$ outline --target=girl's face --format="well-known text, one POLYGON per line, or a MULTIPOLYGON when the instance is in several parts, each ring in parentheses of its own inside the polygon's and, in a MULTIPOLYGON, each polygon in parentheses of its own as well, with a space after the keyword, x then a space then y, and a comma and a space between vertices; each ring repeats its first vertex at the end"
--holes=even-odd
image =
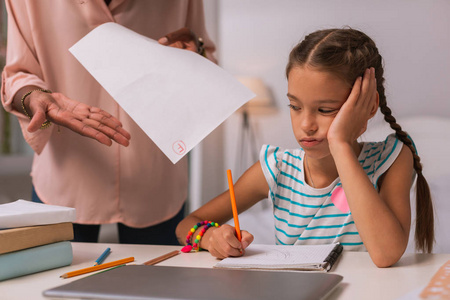
POLYGON ((337 113, 348 97, 351 91, 351 87, 345 81, 330 73, 318 70, 308 66, 298 66, 291 69, 288 78, 288 97, 293 130, 296 140, 310 157, 318 159, 330 155, 327 138, 328 130, 337 113))

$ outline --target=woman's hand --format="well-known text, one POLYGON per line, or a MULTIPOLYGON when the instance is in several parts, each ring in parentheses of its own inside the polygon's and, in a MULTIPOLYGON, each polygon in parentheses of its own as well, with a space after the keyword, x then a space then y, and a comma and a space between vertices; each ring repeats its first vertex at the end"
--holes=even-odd
POLYGON ((161 38, 158 41, 160 44, 177 48, 184 49, 195 52, 201 54, 203 50, 203 46, 193 31, 186 27, 185 27, 173 32, 172 32, 161 38))
POLYGON ((201 247, 207 249, 213 256, 221 259, 232 256, 242 256, 244 253, 244 249, 248 247, 253 240, 254 239, 253 235, 246 231, 241 231, 241 242, 237 239, 236 234, 235 228, 227 224, 225 224, 220 227, 216 228, 211 228, 205 232, 203 239, 201 241, 201 247))
POLYGON ((368 120, 376 113, 378 106, 378 96, 376 88, 376 81, 374 68, 370 68, 365 71, 363 78, 359 77, 355 82, 348 98, 339 111, 329 128, 327 135, 328 141, 331 147, 335 144, 343 143, 352 144, 360 136, 364 133, 367 128, 368 120))
POLYGON ((129 146, 130 135, 127 131, 123 129, 120 121, 108 113, 102 110, 68 98, 60 93, 47 93, 39 91, 34 91, 24 99, 25 108, 32 118, 28 127, 28 132, 34 132, 40 129, 41 125, 47 120, 71 130, 84 136, 92 138, 103 144, 110 146, 113 140, 119 144, 125 146, 129 146))

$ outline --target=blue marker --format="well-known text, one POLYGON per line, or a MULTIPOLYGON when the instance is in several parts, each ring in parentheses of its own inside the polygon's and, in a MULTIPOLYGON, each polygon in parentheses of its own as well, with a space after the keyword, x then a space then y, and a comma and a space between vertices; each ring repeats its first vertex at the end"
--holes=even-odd
POLYGON ((109 247, 100 255, 100 256, 95 262, 94 266, 102 264, 102 263, 109 254, 110 254, 111 250, 109 247))

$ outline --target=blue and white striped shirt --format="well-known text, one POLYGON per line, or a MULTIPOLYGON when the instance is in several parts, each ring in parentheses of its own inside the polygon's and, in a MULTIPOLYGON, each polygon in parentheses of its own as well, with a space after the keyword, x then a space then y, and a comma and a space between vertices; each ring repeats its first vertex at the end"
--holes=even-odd
MULTIPOLYGON (((342 211, 331 202, 331 195, 336 188, 341 186, 340 178, 336 178, 328 187, 317 189, 311 187, 305 182, 304 175, 303 161, 305 153, 301 148, 290 150, 281 150, 278 146, 264 145, 261 150, 260 161, 264 174, 270 188, 268 197, 272 199, 275 229, 275 236, 277 244, 286 245, 313 244, 320 244, 341 242, 345 250, 365 251, 365 249, 355 225, 350 211, 342 211)), ((386 172, 396 159, 402 148, 403 143, 392 134, 387 137, 385 141, 364 143, 358 159, 373 185, 377 188, 377 182, 381 175, 386 172)))

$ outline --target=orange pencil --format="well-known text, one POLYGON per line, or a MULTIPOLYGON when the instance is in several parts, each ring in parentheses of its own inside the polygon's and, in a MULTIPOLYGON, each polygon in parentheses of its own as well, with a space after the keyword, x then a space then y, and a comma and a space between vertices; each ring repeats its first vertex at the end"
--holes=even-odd
POLYGON ((66 278, 73 277, 79 275, 96 271, 125 264, 134 261, 134 257, 130 257, 126 258, 98 265, 78 270, 66 273, 60 276, 62 278, 66 278))
POLYGON ((240 242, 241 240, 241 231, 240 231, 238 215, 237 209, 235 196, 233 182, 232 177, 231 170, 228 169, 227 172, 228 182, 230 194, 232 209, 235 226, 237 237, 240 242))

